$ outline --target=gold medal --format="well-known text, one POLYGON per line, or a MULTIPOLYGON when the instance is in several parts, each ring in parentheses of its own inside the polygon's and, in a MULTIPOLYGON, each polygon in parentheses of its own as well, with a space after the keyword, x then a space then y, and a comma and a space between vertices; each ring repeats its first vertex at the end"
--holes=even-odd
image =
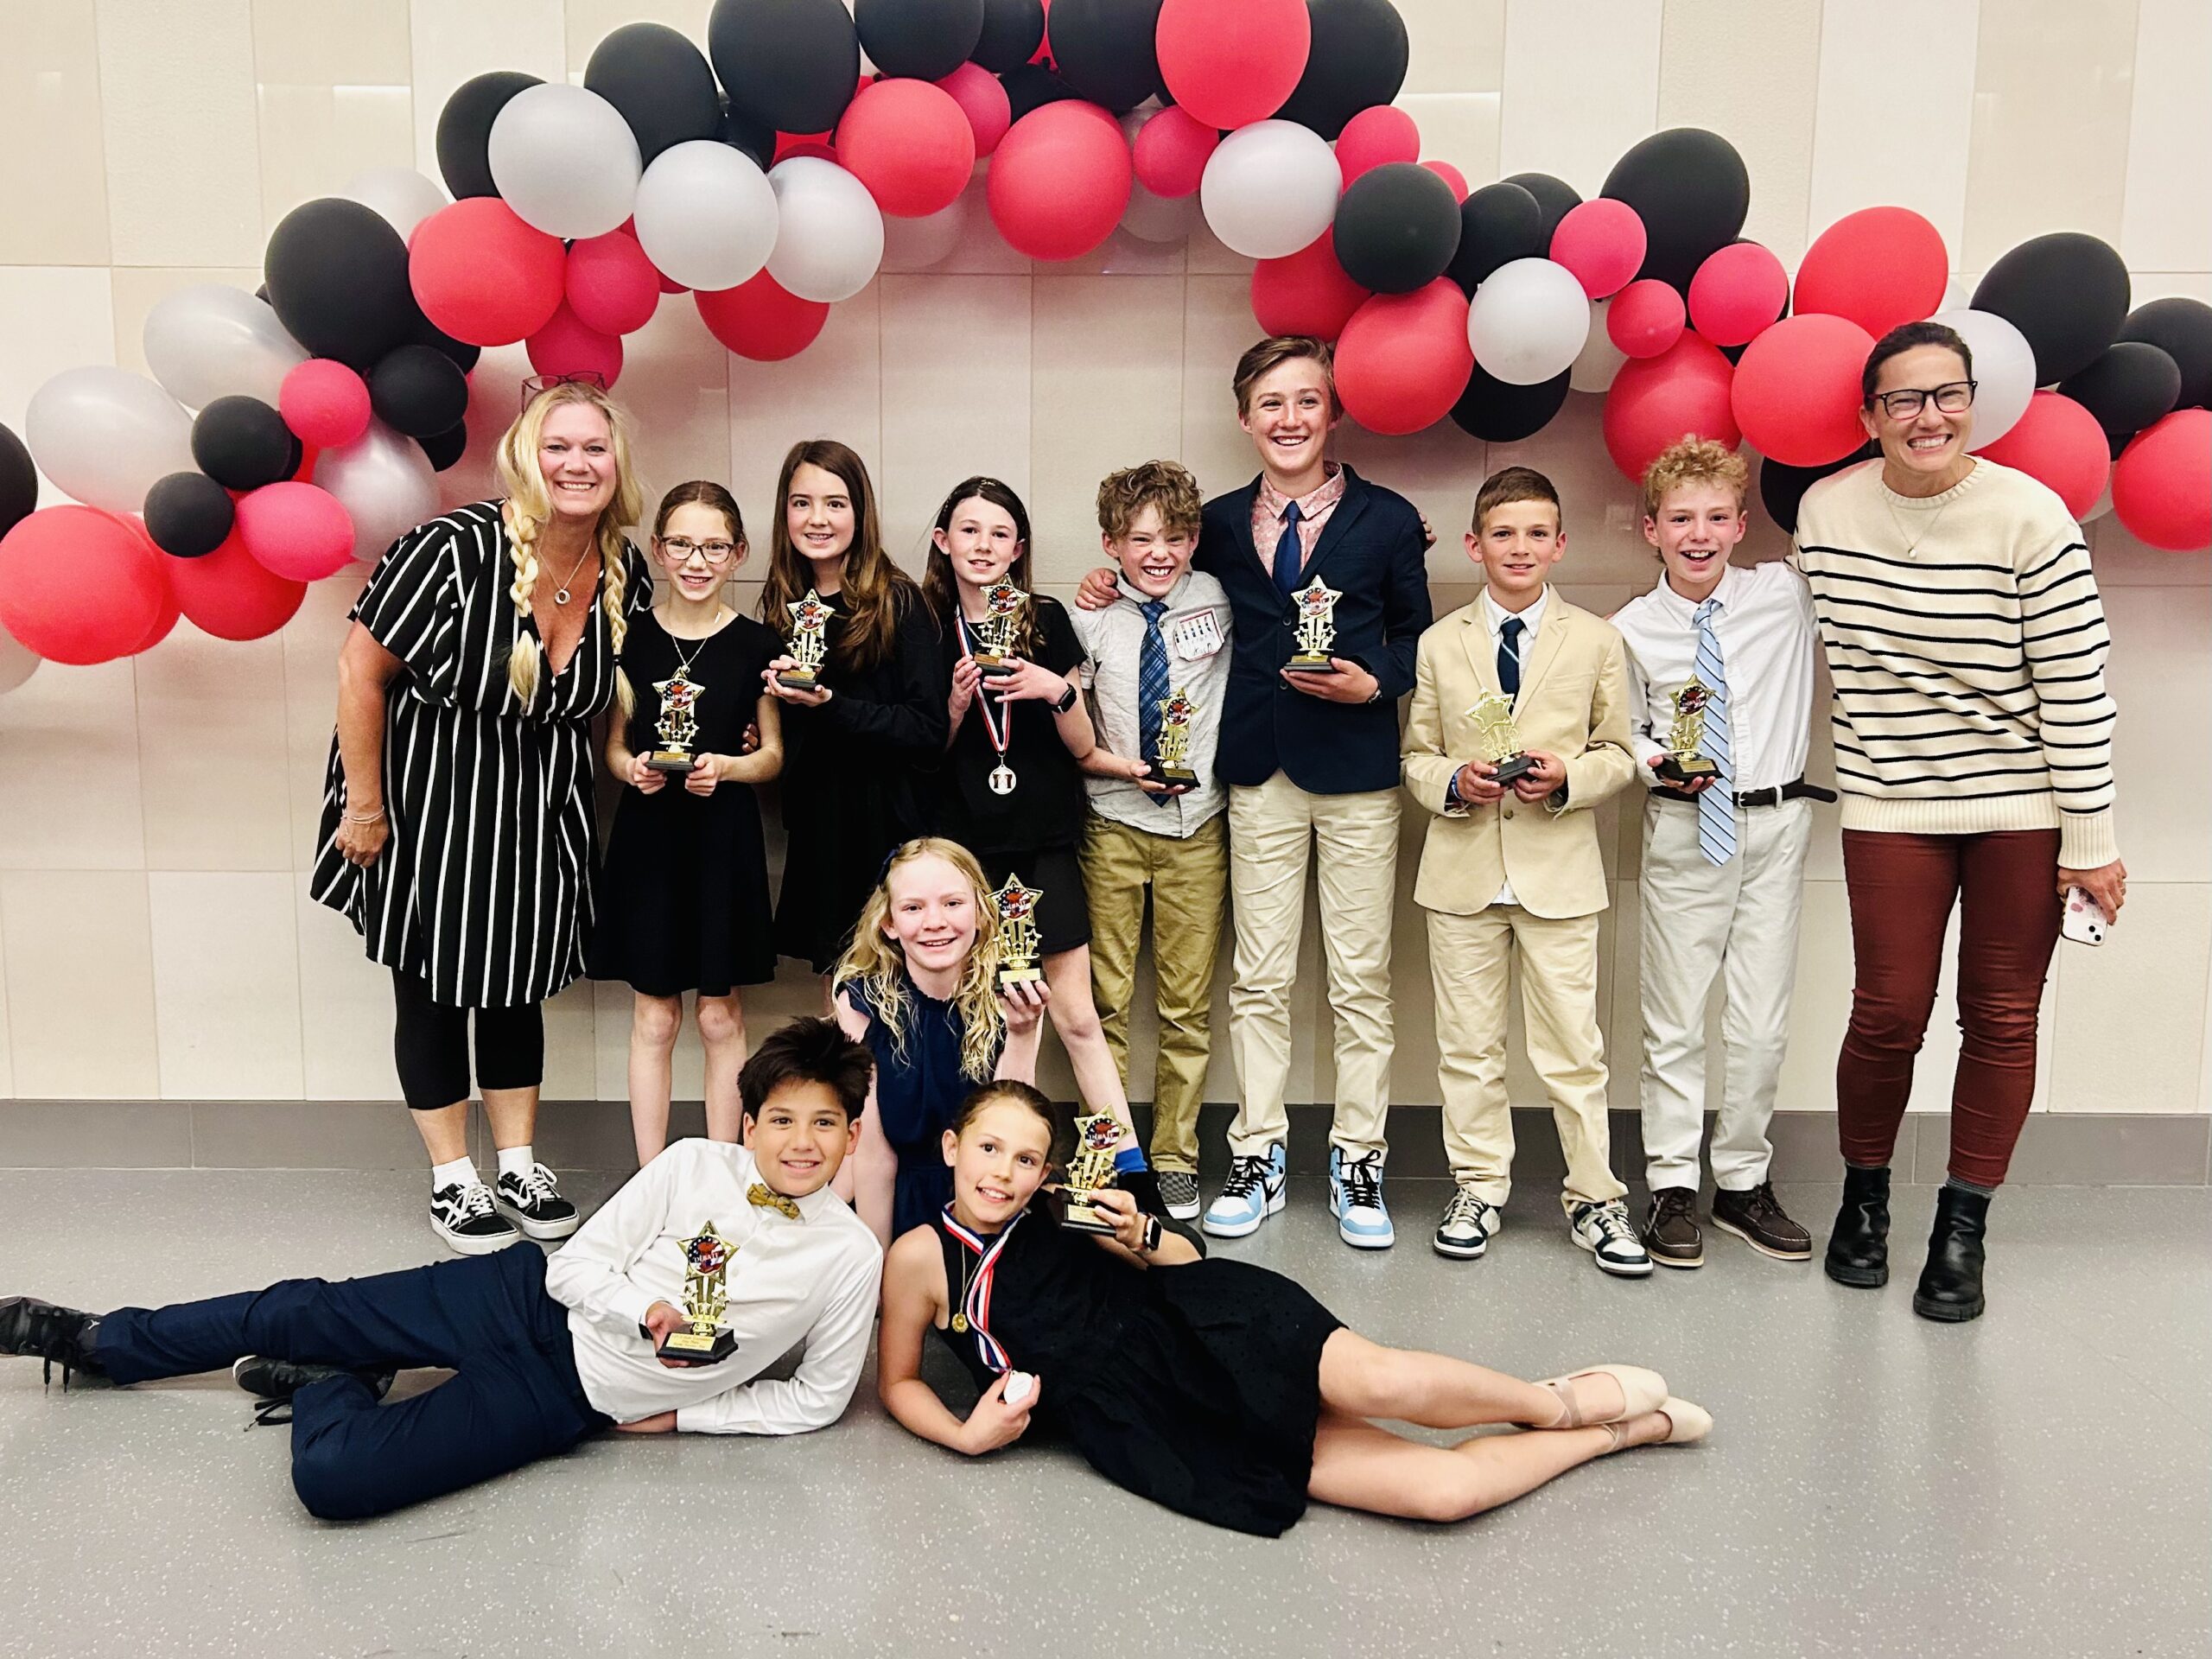
POLYGON ((966 1334, 969 1329, 969 1323, 963 1313, 957 1312, 951 1317, 950 1328, 957 1334, 966 1334))

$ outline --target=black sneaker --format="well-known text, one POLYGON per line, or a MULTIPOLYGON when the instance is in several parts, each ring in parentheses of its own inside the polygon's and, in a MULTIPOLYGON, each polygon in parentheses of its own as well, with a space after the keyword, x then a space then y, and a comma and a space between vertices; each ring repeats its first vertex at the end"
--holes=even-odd
POLYGON ((487 1255, 519 1242, 521 1236, 495 1206, 492 1189, 479 1180, 464 1185, 457 1182, 435 1191, 430 1208, 432 1230, 454 1250, 463 1255, 487 1255))
POLYGON ((573 1234, 580 1224, 580 1215, 574 1205, 560 1194, 554 1174, 541 1164, 534 1164, 527 1173, 505 1172, 499 1175, 494 1192, 495 1202, 524 1236, 535 1240, 560 1239, 573 1234))
POLYGON ((1168 1217, 1185 1221, 1198 1219, 1201 1210, 1199 1191, 1194 1176, 1186 1172, 1160 1169, 1158 1173, 1160 1193, 1168 1217))
POLYGON ((1770 1182, 1764 1182, 1746 1192, 1717 1191, 1712 1205, 1712 1220, 1717 1228, 1739 1237, 1764 1255, 1783 1261, 1807 1261, 1813 1255, 1810 1233, 1785 1213, 1776 1199, 1770 1182))
POLYGON ((1694 1269, 1703 1265, 1702 1236, 1696 1216, 1696 1193, 1694 1188, 1669 1187, 1653 1192, 1642 1236, 1653 1262, 1674 1268, 1694 1269))
POLYGON ((246 1355, 232 1363, 232 1378, 238 1387, 257 1397, 256 1426, 290 1422, 293 1395, 309 1384, 339 1376, 353 1375, 370 1387, 379 1402, 390 1392, 397 1372, 297 1362, 265 1356, 246 1355))
POLYGON ((45 1383, 51 1384, 54 1363, 60 1363, 65 1389, 73 1371, 97 1377, 105 1375, 94 1353, 95 1336, 100 1323, 98 1316, 26 1296, 0 1298, 0 1354, 41 1358, 45 1383))

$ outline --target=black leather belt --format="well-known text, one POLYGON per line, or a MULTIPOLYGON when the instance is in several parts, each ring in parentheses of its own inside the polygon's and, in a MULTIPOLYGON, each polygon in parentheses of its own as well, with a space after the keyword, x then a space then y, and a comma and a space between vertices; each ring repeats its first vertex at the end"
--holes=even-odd
MULTIPOLYGON (((1772 807, 1790 800, 1804 798, 1833 804, 1838 798, 1834 791, 1811 785, 1801 777, 1786 785, 1758 790, 1734 791, 1733 801, 1738 807, 1772 807)), ((1698 796, 1661 785, 1651 792, 1662 799, 1694 804, 1698 796)))

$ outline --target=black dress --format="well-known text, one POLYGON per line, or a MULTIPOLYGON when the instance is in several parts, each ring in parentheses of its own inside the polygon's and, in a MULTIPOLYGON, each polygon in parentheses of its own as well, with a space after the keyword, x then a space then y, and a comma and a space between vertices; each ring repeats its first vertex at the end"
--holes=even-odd
MULTIPOLYGON (((1342 1324, 1294 1281, 1249 1263, 1212 1259, 1169 1268, 1137 1268, 1033 1210, 1018 1217, 995 1267, 988 1297, 969 1296, 969 1320, 987 1305, 988 1333, 1013 1367, 1041 1378, 1040 1421, 1065 1434, 1098 1471, 1125 1489, 1187 1516, 1237 1531, 1279 1536, 1305 1511, 1320 1399, 1318 1372, 1322 1345, 1342 1324)), ((947 1229, 942 1212, 934 1222, 955 1306, 976 1274, 978 1258, 947 1229)), ((995 1376, 975 1328, 939 1333, 982 1388, 995 1376)))
MULTIPOLYGON (((755 791, 748 784, 723 783, 706 798, 690 793, 677 775, 652 795, 625 786, 616 809, 600 879, 589 972, 594 979, 622 981, 648 996, 673 996, 688 990, 716 996, 772 980, 776 967, 761 818, 755 791)), ((737 756, 763 690, 762 673, 783 645, 762 623, 740 615, 703 640, 676 642, 652 613, 633 623, 624 655, 637 700, 625 741, 640 757, 657 748, 667 686, 688 658, 687 680, 696 686, 694 753, 737 756)))
POLYGON ((907 978, 905 1042, 895 1046, 874 1001, 859 986, 849 986, 840 994, 871 1022, 865 1039, 874 1061, 874 1096, 880 1131, 897 1156, 892 1236, 929 1224, 951 1196, 950 1169, 943 1160, 941 1137, 956 1121, 961 1103, 978 1084, 962 1071, 964 1025, 955 1005, 926 996, 907 978))
MULTIPOLYGON (((510 596, 513 555, 497 499, 463 506, 407 532, 383 555, 350 614, 403 664, 387 692, 381 779, 391 833, 378 859, 364 870, 345 860, 334 843, 346 798, 340 753, 333 736, 310 895, 352 919, 372 960, 425 981, 433 1002, 454 1007, 502 1007, 536 1004, 582 973, 591 915, 594 840, 591 721, 614 700, 615 661, 597 586, 577 651, 557 675, 545 664, 533 705, 519 708, 507 683, 509 652, 524 629, 537 636, 537 620, 519 620, 510 596)), ((626 543, 626 608, 634 621, 651 607, 651 581, 635 550, 626 543)))
POLYGON ((782 709, 785 752, 780 797, 788 843, 773 933, 779 953, 807 961, 817 974, 830 971, 892 851, 903 841, 930 832, 932 814, 923 772, 934 772, 942 760, 946 732, 948 683, 940 664, 936 626, 917 589, 901 588, 893 644, 881 662, 860 669, 843 664, 842 647, 846 622, 841 595, 831 596, 827 658, 820 677, 834 696, 818 709, 786 702, 782 709))

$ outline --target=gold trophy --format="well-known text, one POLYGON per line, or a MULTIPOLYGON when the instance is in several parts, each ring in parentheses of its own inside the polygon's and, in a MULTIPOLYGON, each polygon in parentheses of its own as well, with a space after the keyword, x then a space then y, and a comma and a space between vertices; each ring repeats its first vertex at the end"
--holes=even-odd
POLYGON ((1718 777, 1721 769, 1716 762, 1699 752, 1711 702, 1712 690, 1694 677, 1670 698, 1675 715, 1669 729, 1665 754, 1656 769, 1660 777, 1677 785, 1718 777))
POLYGON ((1197 707, 1185 690, 1178 687, 1171 696, 1159 704, 1161 721, 1153 766, 1155 779, 1173 787, 1192 787, 1199 781, 1188 762, 1188 752, 1197 707))
POLYGON ((814 690, 818 684, 819 671, 826 657, 826 631, 832 608, 810 588, 802 599, 785 607, 793 621, 787 650, 796 666, 778 672, 778 683, 786 688, 799 690, 814 690))
POLYGON ((1476 726, 1476 741, 1483 760, 1494 766, 1493 781, 1507 787, 1535 768, 1535 762, 1524 752, 1514 721, 1511 701, 1498 692, 1488 692, 1476 701, 1466 712, 1476 726))
POLYGON ((1109 1215, 1087 1201, 1094 1193, 1114 1185, 1115 1150, 1123 1132, 1122 1124, 1109 1114, 1078 1116, 1075 1122, 1076 1149, 1066 1167, 1064 1189, 1065 1208, 1059 1224, 1077 1231, 1109 1235, 1115 1230, 1109 1215))
POLYGON ((689 774, 696 761, 690 749, 698 734, 695 710, 705 688, 690 679, 688 665, 680 665, 670 679, 655 683, 653 689, 660 694, 662 712, 654 728, 661 744, 647 758, 648 768, 664 774, 689 774))
POLYGON ((1042 892, 1024 886, 1017 874, 1009 874, 1004 884, 991 895, 999 925, 1001 964, 997 979, 1001 988, 1040 981, 1044 976, 1036 963, 1038 940, 1035 914, 1042 892))
POLYGON ((725 1277, 736 1248, 709 1222, 698 1235, 679 1241, 686 1262, 682 1312, 688 1324, 668 1336, 657 1351, 658 1357, 697 1364, 712 1364, 728 1357, 737 1346, 734 1335, 720 1323, 728 1300, 725 1277))
POLYGON ((1289 671, 1300 673, 1334 672, 1330 649, 1334 641, 1333 606, 1343 596, 1339 591, 1328 588, 1318 576, 1306 587, 1293 594, 1297 606, 1296 640, 1299 649, 1284 665, 1289 671))
POLYGON ((1014 645, 1023 612, 1029 603, 1029 595, 1009 581, 1001 580, 988 589, 985 597, 987 614, 981 621, 964 625, 974 643, 970 654, 983 676, 1000 678, 1013 672, 1006 659, 1014 654, 1014 645))

